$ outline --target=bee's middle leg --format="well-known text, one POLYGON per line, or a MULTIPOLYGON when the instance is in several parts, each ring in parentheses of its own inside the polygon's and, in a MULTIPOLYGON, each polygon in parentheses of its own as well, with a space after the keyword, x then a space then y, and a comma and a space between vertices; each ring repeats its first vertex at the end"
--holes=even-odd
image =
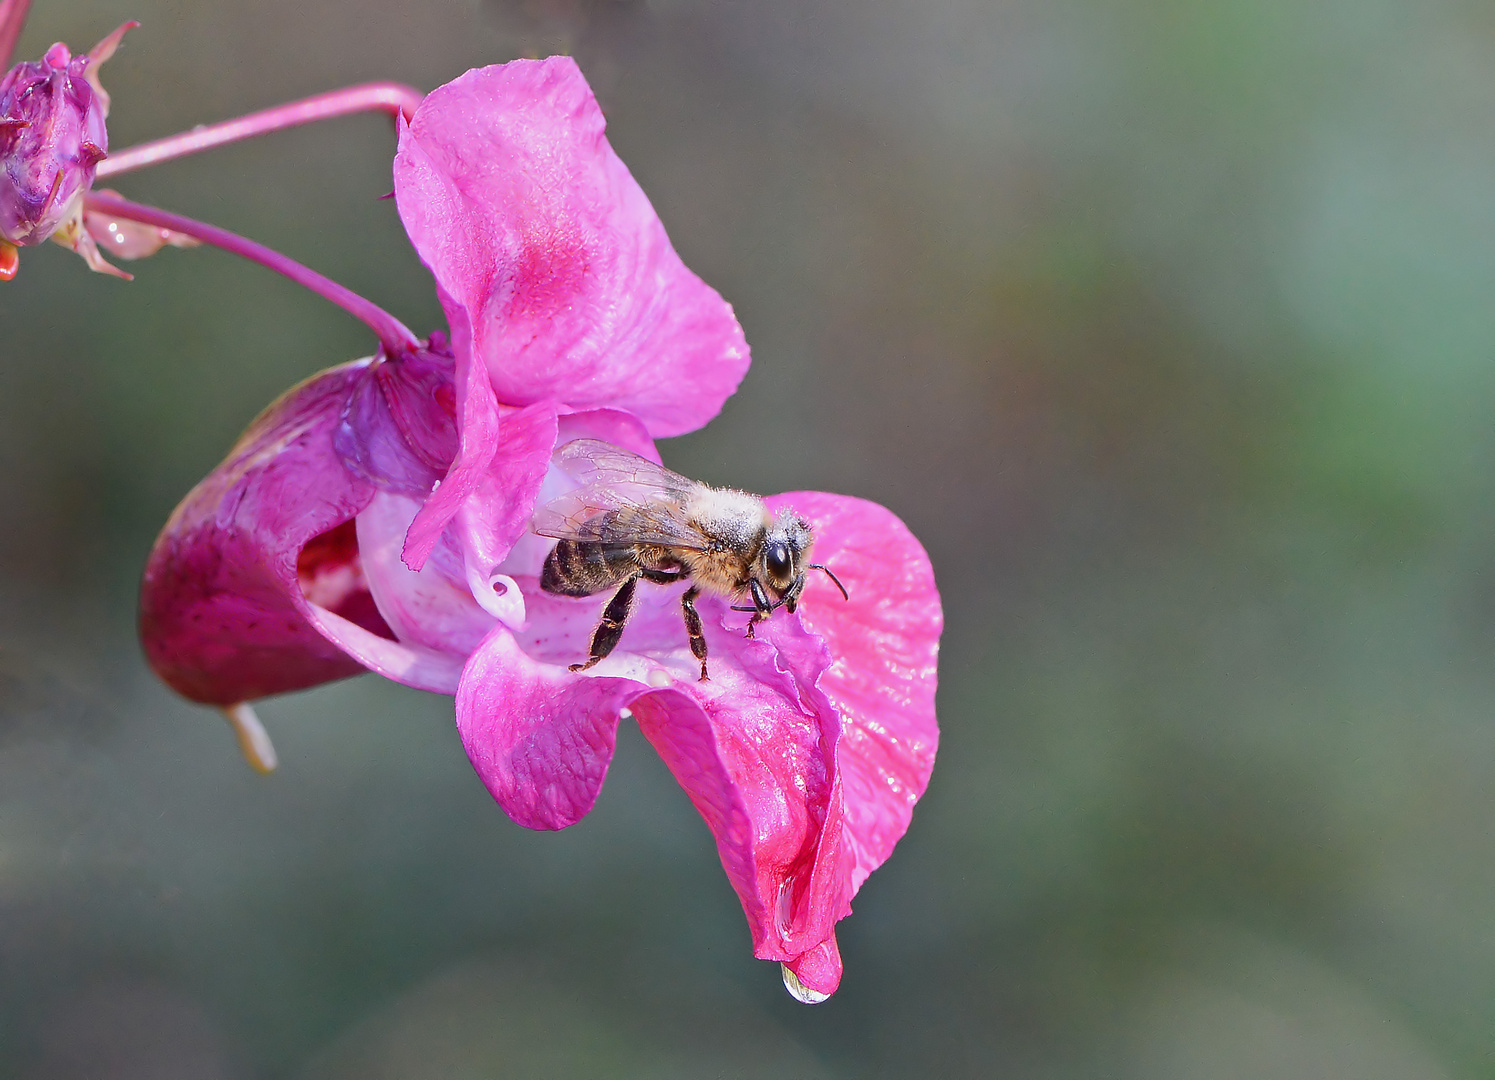
POLYGON ((627 579, 614 595, 606 607, 592 638, 588 660, 583 663, 569 665, 569 671, 576 672, 590 668, 610 654, 618 643, 633 607, 638 575, 627 579))
POLYGON ((707 662, 708 650, 701 619, 694 605, 694 601, 701 594, 698 586, 692 586, 682 595, 681 604, 693 654, 701 663, 700 681, 709 681, 707 670, 707 662))

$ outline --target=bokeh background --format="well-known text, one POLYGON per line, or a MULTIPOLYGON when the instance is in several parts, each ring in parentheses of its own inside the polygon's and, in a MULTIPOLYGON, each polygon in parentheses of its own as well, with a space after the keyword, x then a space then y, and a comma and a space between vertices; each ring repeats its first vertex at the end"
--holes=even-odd
MULTIPOLYGON (((793 1003, 750 942, 706 829, 637 732, 627 729, 597 810, 565 834, 526 833, 493 806, 462 755, 448 702, 367 677, 262 704, 283 768, 267 779, 244 766, 221 718, 176 699, 145 670, 132 631, 136 579, 157 528, 257 411, 290 382, 373 348, 359 324, 265 271, 204 248, 138 263, 133 285, 95 276, 61 248, 29 249, 0 306, 0 1076, 21 1078, 834 1077, 1495 1077, 1495 207, 1495 8, 1460 0, 391 0, 379 4, 293 0, 36 0, 21 55, 63 39, 81 51, 127 17, 144 23, 106 69, 116 147, 358 80, 391 77, 428 89, 475 65, 566 50, 578 57, 609 117, 612 142, 651 196, 686 261, 735 304, 755 353, 750 377, 709 429, 665 445, 666 462, 693 476, 765 491, 810 487, 864 495, 893 507, 929 546, 946 601, 939 766, 909 834, 842 923, 843 989, 816 1009, 793 1003)), ((389 203, 390 126, 369 116, 282 134, 119 179, 126 195, 215 221, 295 255, 428 330, 440 312, 389 203)))

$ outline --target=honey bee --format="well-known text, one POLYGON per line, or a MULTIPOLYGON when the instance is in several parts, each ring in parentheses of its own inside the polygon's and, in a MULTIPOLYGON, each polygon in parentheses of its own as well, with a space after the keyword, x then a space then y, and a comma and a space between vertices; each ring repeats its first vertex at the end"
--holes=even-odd
POLYGON ((644 458, 595 439, 567 442, 552 459, 582 485, 544 506, 534 515, 533 532, 559 540, 544 562, 539 586, 551 594, 584 598, 617 586, 592 637, 588 659, 570 666, 571 671, 586 670, 601 661, 616 647, 633 608, 638 581, 662 585, 691 580, 680 600, 692 653, 701 662, 701 681, 707 681, 707 644, 695 601, 703 592, 749 603, 731 609, 752 612, 746 632, 752 638, 755 624, 782 606, 794 613, 809 570, 823 570, 849 600, 845 587, 828 567, 806 561, 814 539, 809 523, 786 507, 772 516, 759 496, 690 480, 644 458))

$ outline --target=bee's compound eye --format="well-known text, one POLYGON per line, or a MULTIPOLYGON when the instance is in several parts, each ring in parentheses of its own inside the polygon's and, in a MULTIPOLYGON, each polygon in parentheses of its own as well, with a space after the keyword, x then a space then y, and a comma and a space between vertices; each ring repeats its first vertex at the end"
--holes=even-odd
POLYGON ((770 546, 766 554, 766 564, 770 574, 777 578, 787 577, 791 571, 790 555, 787 546, 781 543, 776 543, 770 546))

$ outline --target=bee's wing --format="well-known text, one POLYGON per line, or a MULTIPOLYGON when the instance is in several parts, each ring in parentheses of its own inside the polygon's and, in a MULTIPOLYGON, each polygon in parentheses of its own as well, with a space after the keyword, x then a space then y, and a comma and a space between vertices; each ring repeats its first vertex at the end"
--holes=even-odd
POLYGON ((701 485, 648 460, 598 440, 577 440, 558 448, 553 459, 557 465, 580 482, 581 486, 538 509, 531 527, 540 536, 604 543, 649 543, 700 550, 708 547, 709 539, 687 521, 684 510, 691 492, 701 485), (631 511, 625 514, 610 514, 622 510, 631 511))
POLYGON ((595 485, 640 485, 673 494, 681 498, 700 485, 695 481, 675 473, 661 465, 626 450, 596 439, 581 439, 566 443, 555 451, 552 460, 564 471, 576 479, 583 487, 595 485))

